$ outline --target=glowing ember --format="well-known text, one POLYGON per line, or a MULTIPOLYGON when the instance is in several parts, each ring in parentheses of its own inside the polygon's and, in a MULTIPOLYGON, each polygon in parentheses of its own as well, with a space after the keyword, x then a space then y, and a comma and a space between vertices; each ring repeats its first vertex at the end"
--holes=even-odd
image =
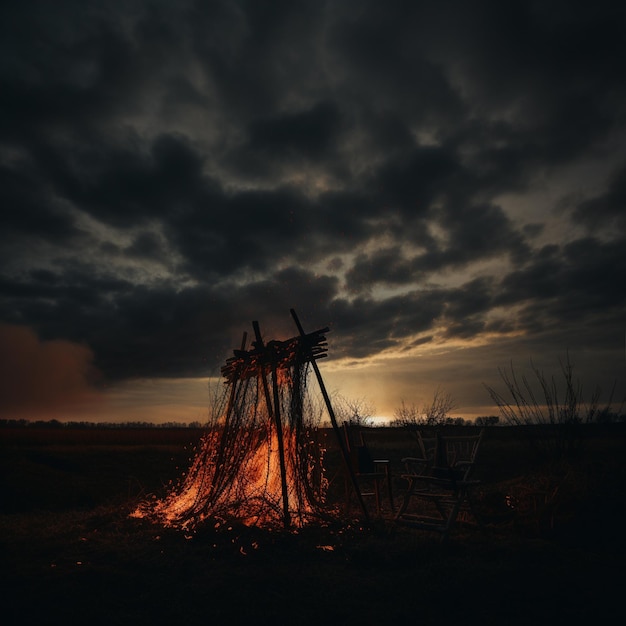
MULTIPOLYGON (((283 523, 283 496, 277 434, 274 429, 264 432, 258 429, 243 436, 247 450, 238 449, 226 460, 233 464, 222 485, 219 477, 225 473, 216 464, 220 441, 215 432, 206 435, 186 477, 164 499, 142 505, 133 515, 137 517, 154 517, 166 525, 188 528, 210 519, 217 524, 233 518, 247 525, 271 526, 283 523)), ((301 460, 297 453, 299 447, 293 429, 284 434, 287 477, 287 493, 290 524, 301 527, 310 519, 316 517, 324 500, 327 483, 321 470, 322 448, 317 446, 310 450, 306 460, 301 460)))

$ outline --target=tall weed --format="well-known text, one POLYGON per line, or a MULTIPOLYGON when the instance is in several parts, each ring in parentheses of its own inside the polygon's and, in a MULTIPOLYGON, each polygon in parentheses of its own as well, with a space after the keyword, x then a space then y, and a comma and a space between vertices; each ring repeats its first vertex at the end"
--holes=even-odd
POLYGON ((499 373, 506 390, 503 395, 491 386, 484 386, 497 406, 505 422, 511 425, 524 426, 529 438, 531 446, 550 459, 560 459, 571 455, 580 449, 583 439, 583 425, 604 420, 610 413, 614 389, 614 385, 606 405, 601 406, 601 388, 596 386, 587 401, 584 395, 583 386, 579 379, 574 377, 574 369, 568 354, 564 360, 560 360, 561 376, 557 379, 556 375, 548 376, 531 362, 530 367, 534 377, 530 378, 523 374, 519 376, 512 362, 509 369, 500 368, 499 373))

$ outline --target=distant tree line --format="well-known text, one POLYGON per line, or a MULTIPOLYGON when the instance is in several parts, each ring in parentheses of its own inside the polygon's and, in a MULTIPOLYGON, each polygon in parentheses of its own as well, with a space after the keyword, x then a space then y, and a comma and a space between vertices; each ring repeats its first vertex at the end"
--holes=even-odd
POLYGON ((63 422, 56 419, 46 420, 6 419, 0 419, 0 428, 21 428, 52 429, 140 429, 152 428, 156 429, 179 428, 203 428, 205 425, 198 421, 186 422, 176 422, 172 421, 159 423, 155 423, 144 421, 110 422, 68 421, 63 422))
POLYGON ((478 426, 486 427, 495 426, 500 424, 500 420, 499 416, 492 415, 490 416, 480 416, 475 419, 473 423, 478 426))

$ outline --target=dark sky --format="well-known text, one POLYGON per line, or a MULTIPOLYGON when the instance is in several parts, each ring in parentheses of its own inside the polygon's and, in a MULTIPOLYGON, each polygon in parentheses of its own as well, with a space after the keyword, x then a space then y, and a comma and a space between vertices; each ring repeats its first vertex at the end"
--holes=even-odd
POLYGON ((268 338, 296 335, 288 310, 294 306, 308 330, 330 325, 330 359, 324 363, 333 385, 348 395, 365 395, 387 416, 401 400, 421 401, 438 385, 453 391, 462 413, 479 414, 490 403, 480 382, 497 383, 497 367, 531 359, 551 369, 568 350, 583 380, 624 391, 626 310, 626 5, 622 2, 399 2, 122 0, 105 2, 59 0, 0 4, 0 336, 4 415, 58 404, 62 398, 131 387, 133 381, 195 379, 214 374, 256 319, 268 338))

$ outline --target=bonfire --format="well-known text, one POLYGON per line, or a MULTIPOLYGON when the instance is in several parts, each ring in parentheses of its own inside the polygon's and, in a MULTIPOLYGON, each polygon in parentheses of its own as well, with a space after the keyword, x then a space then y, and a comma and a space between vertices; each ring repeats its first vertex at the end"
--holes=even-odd
POLYGON ((132 515, 155 519, 169 526, 191 529, 209 521, 216 525, 236 520, 247 525, 297 527, 328 516, 326 497, 328 483, 324 473, 323 460, 324 449, 318 433, 319 411, 309 390, 311 370, 315 373, 333 425, 337 432, 336 420, 315 360, 327 356, 326 328, 306 334, 292 310, 300 335, 285 341, 263 342, 258 322, 253 322, 255 339, 247 350, 247 332, 240 347, 223 367, 224 392, 213 408, 213 414, 188 471, 165 497, 141 505, 132 515))

